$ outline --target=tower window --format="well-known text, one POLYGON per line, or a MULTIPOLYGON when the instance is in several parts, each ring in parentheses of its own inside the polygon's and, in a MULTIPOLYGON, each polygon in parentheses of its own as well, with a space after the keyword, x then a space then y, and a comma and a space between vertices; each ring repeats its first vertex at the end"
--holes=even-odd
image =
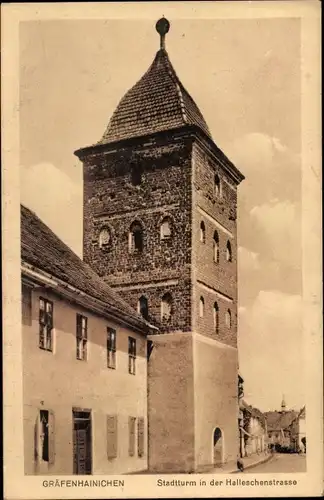
POLYGON ((129 238, 129 251, 132 252, 142 252, 143 250, 143 229, 140 223, 136 222, 134 222, 131 227, 130 229, 129 238))
POLYGON ((202 318, 204 315, 204 298, 202 297, 200 297, 199 304, 199 316, 202 318))
POLYGON ((213 312, 214 326, 216 334, 218 334, 219 330, 219 310, 217 302, 214 303, 213 312))
POLYGON ((231 311, 229 309, 226 311, 225 318, 225 322, 227 327, 230 328, 231 328, 231 311))
POLYGON ((203 221, 202 221, 200 225, 200 241, 203 243, 205 243, 206 235, 205 225, 203 221))
POLYGON ((142 296, 141 296, 138 302, 138 312, 144 319, 148 319, 148 301, 146 297, 142 296))
POLYGON ((163 321, 167 321, 170 319, 172 310, 172 297, 170 293, 166 293, 162 298, 161 305, 161 320, 163 321))
POLYGON ((217 231, 214 232, 213 243, 213 258, 215 263, 218 263, 219 261, 219 237, 217 231))
POLYGON ((171 221, 169 217, 165 217, 162 222, 160 228, 160 236, 161 240, 163 239, 167 239, 171 237, 171 221))
POLYGON ((133 166, 131 169, 131 181, 132 185, 136 186, 141 184, 142 180, 142 174, 140 166, 133 166))
POLYGON ((226 250, 226 259, 228 262, 232 262, 232 251, 230 242, 228 240, 226 250))
POLYGON ((214 180, 214 193, 216 197, 220 197, 221 195, 221 184, 219 176, 216 174, 215 173, 214 180))
POLYGON ((99 237, 99 246, 101 249, 105 249, 109 246, 111 239, 110 233, 108 229, 107 228, 103 228, 100 232, 99 237))

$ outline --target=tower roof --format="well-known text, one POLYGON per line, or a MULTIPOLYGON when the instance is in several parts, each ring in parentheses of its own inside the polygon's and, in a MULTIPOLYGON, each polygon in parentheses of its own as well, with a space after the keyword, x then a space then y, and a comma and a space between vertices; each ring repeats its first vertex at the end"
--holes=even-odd
POLYGON ((211 134, 202 114, 192 98, 180 81, 171 63, 165 48, 164 37, 168 30, 169 22, 165 29, 163 22, 161 30, 161 20, 159 20, 156 27, 161 37, 161 49, 157 52, 152 64, 143 76, 122 98, 111 118, 104 134, 98 144, 103 144, 169 130, 187 125, 196 126, 211 138, 211 134))

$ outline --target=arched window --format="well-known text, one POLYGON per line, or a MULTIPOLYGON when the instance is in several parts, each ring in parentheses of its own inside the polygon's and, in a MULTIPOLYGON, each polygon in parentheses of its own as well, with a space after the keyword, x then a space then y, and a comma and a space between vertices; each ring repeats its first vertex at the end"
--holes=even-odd
POLYGON ((214 303, 213 311, 214 327, 216 334, 218 334, 219 330, 219 310, 217 302, 214 303))
POLYGON ((139 222, 135 222, 131 225, 129 235, 129 251, 132 252, 136 251, 137 252, 142 252, 143 248, 143 229, 140 223, 139 222))
POLYGON ((213 243, 213 258, 215 263, 218 263, 219 261, 219 237, 217 231, 214 232, 213 243))
POLYGON ((108 247, 110 243, 111 237, 109 230, 107 228, 103 228, 100 232, 99 237, 99 247, 102 249, 104 249, 108 247))
POLYGON ((199 304, 199 316, 202 317, 204 316, 204 298, 202 297, 200 297, 199 304))
POLYGON ((205 243, 206 234, 205 225, 203 221, 202 221, 200 225, 200 241, 203 243, 205 243))
POLYGON ((215 173, 214 180, 214 193, 216 197, 220 197, 221 195, 221 184, 219 176, 216 174, 215 173))
POLYGON ((172 297, 170 293, 166 293, 162 298, 161 305, 161 320, 163 321, 167 321, 170 319, 172 311, 172 297))
POLYGON ((225 322, 227 327, 230 328, 231 328, 231 311, 229 309, 226 311, 225 318, 225 322))
POLYGON ((142 180, 142 173, 141 169, 139 165, 135 165, 137 166, 132 166, 131 171, 131 183, 135 186, 140 185, 142 180))
POLYGON ((171 237, 171 221, 169 217, 165 217, 162 221, 160 228, 160 239, 167 239, 171 237))
POLYGON ((148 301, 146 297, 142 296, 141 296, 138 302, 138 312, 144 319, 148 319, 148 301))
POLYGON ((228 240, 226 250, 226 260, 229 262, 233 261, 232 260, 232 251, 230 242, 228 240))

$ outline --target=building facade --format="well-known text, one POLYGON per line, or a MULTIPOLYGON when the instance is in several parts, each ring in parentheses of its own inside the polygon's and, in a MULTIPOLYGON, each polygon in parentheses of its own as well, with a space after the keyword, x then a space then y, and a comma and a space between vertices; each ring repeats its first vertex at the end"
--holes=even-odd
POLYGON ((21 213, 22 276, 23 402, 24 450, 25 474, 117 474, 146 470, 148 457, 147 442, 147 336, 150 326, 104 283, 62 242, 29 210, 22 206, 21 213))
POLYGON ((155 334, 149 336, 148 387, 148 410, 149 430, 148 443, 149 469, 153 472, 191 472, 236 460, 239 447, 237 386, 238 368, 237 341, 237 188, 244 177, 217 146, 199 109, 178 78, 165 49, 165 36, 169 28, 168 20, 162 19, 156 24, 162 44, 147 72, 123 97, 114 113, 102 138, 97 144, 80 149, 75 153, 84 165, 84 260, 141 315, 158 329, 155 334))
POLYGON ((279 451, 283 449, 293 452, 306 451, 306 429, 305 420, 306 410, 304 406, 300 411, 292 410, 287 410, 284 398, 281 407, 281 411, 266 412, 265 415, 267 420, 268 438, 270 446, 279 451))
POLYGON ((249 405, 243 400, 240 403, 240 408, 242 415, 242 423, 240 428, 242 440, 241 452, 241 456, 245 457, 266 452, 268 447, 267 438, 267 428, 266 417, 260 410, 249 405))

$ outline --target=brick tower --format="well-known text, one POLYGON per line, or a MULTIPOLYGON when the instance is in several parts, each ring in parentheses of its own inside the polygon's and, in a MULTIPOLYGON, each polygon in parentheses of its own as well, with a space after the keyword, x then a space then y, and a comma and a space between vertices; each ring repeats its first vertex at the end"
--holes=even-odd
POLYGON ((156 472, 187 472, 200 470, 236 459, 239 447, 237 392, 238 370, 237 339, 237 244, 236 229, 237 187, 244 177, 214 143, 207 125, 195 102, 180 82, 165 50, 165 36, 169 29, 169 22, 163 18, 155 24, 160 36, 160 48, 147 72, 123 97, 112 116, 102 139, 94 145, 80 149, 75 153, 82 162, 84 170, 84 259, 140 313, 158 328, 156 335, 152 335, 148 360, 148 431, 149 469, 156 472))

